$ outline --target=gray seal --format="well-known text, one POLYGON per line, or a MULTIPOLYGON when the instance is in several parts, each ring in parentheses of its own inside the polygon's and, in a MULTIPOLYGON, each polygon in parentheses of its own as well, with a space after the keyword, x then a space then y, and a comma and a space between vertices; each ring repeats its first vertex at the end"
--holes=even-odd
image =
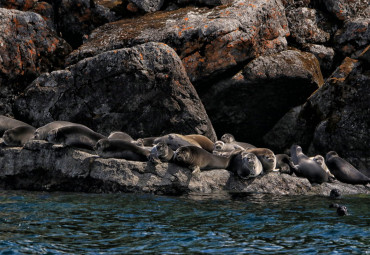
POLYGON ((65 146, 70 146, 80 148, 86 148, 92 150, 98 140, 105 138, 106 137, 96 132, 85 126, 81 125, 79 126, 67 126, 54 129, 50 131, 47 136, 47 140, 51 143, 56 144, 61 144, 65 146))
POLYGON ((246 166, 250 173, 247 177, 248 178, 252 178, 256 177, 262 173, 263 171, 263 166, 261 162, 255 154, 253 153, 247 152, 245 151, 241 153, 242 157, 242 161, 246 166))
POLYGON ((294 164, 291 158, 286 154, 277 154, 275 155, 276 159, 276 168, 282 173, 291 174, 289 175, 293 174, 293 169, 295 169, 297 168, 294 164))
POLYGON ((124 141, 120 139, 112 139, 102 138, 95 144, 94 149, 99 156, 103 158, 117 158, 135 161, 140 161, 144 162, 148 161, 148 157, 151 153, 147 150, 130 142, 124 141))
POLYGON ((294 168, 294 172, 297 176, 306 178, 312 183, 316 183, 320 184, 324 182, 328 182, 328 177, 329 177, 326 171, 314 161, 308 157, 304 154, 301 147, 297 145, 292 145, 290 150, 292 159, 294 164, 299 166, 295 169, 294 168))
POLYGON ((36 129, 32 138, 34 140, 47 140, 47 136, 50 131, 54 129, 69 126, 83 126, 83 125, 67 121, 54 121, 36 129))
POLYGON ((167 144, 171 149, 175 151, 176 150, 180 147, 183 146, 195 146, 201 148, 200 144, 195 141, 196 140, 191 139, 179 134, 176 134, 172 133, 174 134, 169 134, 158 138, 154 140, 154 144, 156 144, 160 142, 163 142, 167 144))
POLYGON ((198 173, 202 170, 219 169, 226 169, 229 165, 231 157, 226 158, 221 156, 214 155, 203 149, 195 146, 183 146, 178 148, 175 152, 175 163, 185 166, 192 170, 193 170, 193 174, 198 173))
POLYGON ((244 150, 244 148, 239 145, 230 143, 225 143, 222 141, 216 141, 214 144, 214 148, 212 153, 215 155, 227 157, 231 155, 234 151, 239 150, 244 150))
POLYGON ((35 128, 31 126, 19 126, 14 128, 6 130, 3 135, 3 139, 4 143, 8 146, 22 147, 28 141, 32 138, 35 130, 35 128))
POLYGON ((370 183, 370 179, 359 171, 352 165, 348 162, 342 158, 334 151, 331 151, 326 154, 326 163, 331 173, 334 174, 335 178, 344 183, 355 184, 366 184, 370 183))
POLYGON ((23 126, 28 126, 32 127, 32 126, 24 122, 11 118, 7 117, 3 115, 0 115, 0 136, 4 136, 3 135, 5 131, 16 127, 23 126))
POLYGON ((114 131, 113 133, 112 131, 108 137, 108 139, 117 139, 129 142, 134 142, 134 140, 130 135, 125 132, 119 131, 114 131))
POLYGON ((317 156, 311 157, 309 158, 312 159, 314 161, 324 169, 331 178, 335 178, 335 177, 330 171, 325 163, 325 161, 324 157, 320 155, 315 155, 317 156))
POLYGON ((168 162, 172 162, 174 159, 174 152, 166 143, 162 142, 159 143, 152 147, 149 158, 149 161, 153 163, 168 162))
POLYGON ((222 135, 221 140, 222 141, 225 143, 229 143, 236 144, 246 149, 257 148, 253 145, 248 143, 236 141, 234 136, 233 135, 229 133, 224 133, 226 134, 222 135))
POLYGON ((253 148, 251 149, 247 149, 246 151, 250 153, 252 153, 256 155, 262 164, 263 168, 265 172, 277 171, 276 168, 276 158, 274 153, 270 149, 264 148, 253 148))

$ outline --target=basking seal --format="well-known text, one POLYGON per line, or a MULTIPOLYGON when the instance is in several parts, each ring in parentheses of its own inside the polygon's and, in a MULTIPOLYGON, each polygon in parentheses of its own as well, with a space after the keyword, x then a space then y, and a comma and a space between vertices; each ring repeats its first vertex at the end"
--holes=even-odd
POLYGON ((11 118, 7 117, 3 115, 0 115, 0 136, 2 136, 6 130, 21 126, 28 126, 32 127, 32 126, 24 122, 11 118))
POLYGON ((325 163, 325 161, 324 157, 320 155, 315 155, 317 156, 311 157, 309 158, 312 159, 314 161, 324 169, 331 178, 335 178, 335 177, 330 171, 325 163))
POLYGON ((4 143, 8 146, 12 146, 21 147, 29 140, 32 138, 35 130, 35 128, 31 126, 19 126, 14 128, 6 130, 3 135, 3 139, 4 143))
POLYGON ((297 145, 292 145, 290 150, 291 152, 291 156, 294 164, 298 165, 296 169, 293 169, 294 173, 298 176, 307 178, 311 183, 318 183, 320 184, 328 181, 328 177, 329 177, 326 171, 314 161, 310 159, 303 152, 301 147, 297 145))
POLYGON ((174 157, 174 152, 166 143, 162 142, 161 142, 153 146, 153 147, 150 152, 149 161, 153 162, 154 163, 165 162, 169 162, 173 161, 174 157))
POLYGON ((180 147, 183 146, 195 146, 201 148, 201 146, 199 143, 192 139, 182 135, 178 134, 169 134, 158 138, 154 140, 154 144, 156 144, 160 142, 163 142, 167 144, 171 149, 175 151, 176 150, 180 147))
POLYGON ((296 169, 296 167, 293 162, 291 158, 286 154, 277 154, 275 155, 276 159, 276 168, 282 173, 286 173, 291 175, 293 173, 293 169, 296 169))
MULTIPOLYGON (((241 156, 241 161, 238 166, 236 170, 236 172, 241 178, 246 179, 256 177, 262 173, 263 172, 263 168, 262 164, 255 154, 246 152, 247 151, 242 151, 238 154, 241 156)), ((232 161, 234 162, 239 159, 237 158, 239 157, 234 157, 232 161)))
POLYGON ((160 137, 147 137, 145 138, 140 138, 136 140, 136 144, 140 146, 147 147, 145 146, 150 146, 150 147, 154 145, 154 141, 158 138, 160 137))
POLYGON ((62 144, 66 146, 71 146, 81 148, 86 148, 92 150, 98 140, 105 138, 106 137, 96 132, 85 126, 81 125, 79 126, 67 126, 54 129, 50 131, 47 136, 47 140, 51 143, 56 144, 62 144))
POLYGON ((125 141, 120 139, 112 139, 102 138, 95 144, 94 149, 99 156, 103 158, 117 158, 135 161, 143 161, 143 162, 147 161, 150 154, 151 153, 147 150, 130 142, 125 141))
POLYGON ((239 142, 235 140, 235 138, 232 134, 228 133, 224 133, 226 134, 222 135, 221 140, 222 141, 225 143, 231 143, 236 144, 244 148, 245 149, 256 148, 255 146, 248 143, 243 142, 239 142))
POLYGON ((230 143, 225 143, 222 141, 216 141, 214 144, 214 148, 212 153, 215 155, 227 157, 231 155, 235 150, 244 150, 244 148, 239 145, 230 143))
POLYGON ((83 125, 67 121, 54 121, 36 129, 32 138, 34 140, 46 140, 49 132, 50 131, 54 129, 69 126, 83 126, 83 125))
POLYGON ((108 139, 117 139, 129 142, 133 142, 134 140, 130 135, 125 132, 119 131, 114 131, 113 133, 112 131, 108 137, 108 139))
POLYGON ((178 148, 175 152, 174 158, 176 163, 187 167, 192 170, 193 170, 193 174, 201 171, 199 170, 221 169, 225 169, 228 167, 231 157, 226 158, 221 156, 214 155, 203 149, 195 146, 183 146, 178 148))
POLYGON ((184 137, 191 139, 197 143, 204 149, 207 151, 212 153, 212 152, 214 148, 214 142, 213 142, 207 137, 203 135, 195 134, 191 134, 189 135, 184 135, 184 137))
POLYGON ((335 178, 344 183, 355 184, 365 184, 370 183, 370 179, 359 171, 353 166, 348 162, 342 158, 334 151, 331 151, 326 154, 326 163, 330 171, 330 172, 334 174, 335 178))
POLYGON ((263 168, 265 172, 277 171, 276 168, 276 159, 275 155, 270 149, 264 148, 251 148, 253 149, 248 149, 246 150, 247 152, 255 154, 262 164, 263 168))

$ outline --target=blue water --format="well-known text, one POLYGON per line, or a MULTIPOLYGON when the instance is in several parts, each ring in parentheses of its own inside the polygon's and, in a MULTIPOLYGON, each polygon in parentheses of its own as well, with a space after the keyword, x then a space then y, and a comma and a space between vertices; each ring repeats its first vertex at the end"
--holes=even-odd
POLYGON ((284 197, 276 197, 268 195, 218 196, 201 196, 171 197, 140 194, 95 194, 73 193, 49 193, 18 191, 0 191, 0 254, 141 254, 145 253, 160 254, 182 254, 186 253, 233 254, 370 254, 370 195, 348 196, 336 202, 347 206, 350 215, 342 217, 336 215, 335 210, 328 207, 333 201, 325 197, 314 196, 284 197))

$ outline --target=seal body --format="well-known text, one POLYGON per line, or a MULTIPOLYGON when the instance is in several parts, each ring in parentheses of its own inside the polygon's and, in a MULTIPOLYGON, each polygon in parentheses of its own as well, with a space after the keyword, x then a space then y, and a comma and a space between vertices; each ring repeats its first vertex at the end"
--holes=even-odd
POLYGON ((221 156, 214 155, 203 149, 195 146, 183 146, 178 148, 175 152, 175 163, 186 166, 193 170, 194 173, 201 170, 220 169, 225 169, 228 167, 231 157, 226 158, 221 156))
POLYGON ((32 127, 32 126, 24 122, 11 118, 7 117, 3 115, 0 115, 0 136, 4 136, 3 135, 5 131, 16 127, 23 126, 28 126, 32 127))
POLYGON ((130 142, 125 141, 120 139, 112 139, 102 138, 95 144, 94 149, 99 156, 103 158, 117 158, 135 161, 143 161, 143 162, 147 161, 150 153, 149 151, 145 149, 130 142))
POLYGON ((199 143, 192 139, 182 135, 176 134, 169 134, 158 138, 154 140, 154 144, 156 144, 160 142, 163 142, 167 144, 171 149, 175 151, 176 150, 180 147, 183 146, 195 146, 201 148, 201 146, 199 143))
POLYGON ((213 142, 207 137, 203 135, 195 134, 192 134, 188 135, 184 135, 184 137, 191 139, 197 143, 204 149, 209 152, 212 152, 214 148, 214 142, 213 142))
POLYGON ((172 162, 174 158, 174 152, 166 143, 162 142, 161 142, 152 147, 152 148, 150 152, 149 161, 154 162, 152 163, 167 162, 172 162))
POLYGON ((296 167, 293 162, 291 158, 286 154, 277 154, 275 155, 276 159, 276 168, 280 170, 281 173, 293 174, 293 169, 296 169, 296 167))
POLYGON ((37 140, 47 140, 47 136, 50 131, 54 129, 69 126, 83 126, 83 125, 67 121, 54 121, 36 129, 32 138, 32 139, 37 140))
POLYGON ((3 135, 3 139, 5 144, 8 146, 13 146, 22 147, 26 142, 32 138, 35 130, 35 128, 27 125, 28 126, 20 126, 10 129, 6 130, 3 135))
POLYGON ((291 149, 290 150, 292 159, 294 164, 298 165, 296 169, 294 169, 294 173, 298 176, 307 178, 311 183, 318 183, 320 184, 328 181, 328 175, 323 168, 304 154, 301 147, 297 145, 292 145, 291 149))
POLYGON ((249 149, 256 148, 255 146, 248 143, 243 142, 239 142, 235 140, 235 138, 232 134, 228 133, 224 134, 221 138, 221 142, 222 141, 225 143, 229 143, 236 144, 244 148, 245 149, 249 149))
POLYGON ((334 174, 335 178, 342 182, 352 184, 365 184, 370 183, 370 179, 359 171, 353 166, 348 162, 342 158, 334 151, 331 151, 326 154, 326 163, 330 171, 330 172, 334 174))
POLYGON ((267 172, 276 171, 276 159, 275 155, 270 149, 264 148, 254 148, 246 150, 247 152, 255 154, 262 164, 264 171, 267 172))
POLYGON ((309 158, 312 159, 314 161, 324 169, 331 178, 335 178, 335 177, 330 171, 325 163, 325 161, 324 157, 320 155, 315 155, 317 156, 311 157, 309 158))
POLYGON ((130 135, 125 132, 119 131, 114 131, 113 133, 112 131, 108 137, 108 139, 117 139, 129 142, 133 142, 134 140, 130 135))
POLYGON ((82 125, 78 126, 67 126, 54 129, 48 132, 47 139, 50 143, 57 144, 62 144, 66 146, 71 146, 81 148, 86 148, 92 150, 98 140, 105 138, 106 137, 98 133, 85 126, 82 125))
POLYGON ((244 149, 244 148, 236 144, 229 143, 225 143, 222 141, 216 141, 214 144, 214 148, 212 153, 215 155, 227 157, 231 155, 234 151, 238 150, 243 151, 244 149))

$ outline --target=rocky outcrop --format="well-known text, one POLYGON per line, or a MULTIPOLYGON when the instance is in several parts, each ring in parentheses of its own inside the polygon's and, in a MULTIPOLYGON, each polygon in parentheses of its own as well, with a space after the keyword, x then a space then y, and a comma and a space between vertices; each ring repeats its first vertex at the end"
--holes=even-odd
POLYGON ((137 7, 145 12, 155 12, 160 10, 164 3, 164 0, 130 0, 130 2, 134 3, 137 7))
POLYGON ((333 48, 324 46, 325 45, 313 44, 304 44, 302 47, 303 50, 311 53, 315 55, 315 56, 318 60, 320 64, 320 67, 324 77, 328 77, 334 70, 333 70, 335 52, 333 48))
POLYGON ((54 120, 67 120, 83 124, 97 131, 107 135, 112 131, 119 130, 125 131, 134 137, 140 137, 157 136, 173 132, 186 134, 193 133, 202 134, 214 140, 215 134, 212 125, 196 92, 189 80, 181 61, 173 50, 165 44, 148 43, 130 48, 116 50, 105 52, 94 57, 85 59, 67 69, 44 74, 37 78, 17 101, 15 105, 19 119, 24 119, 36 127, 44 125, 54 120))
POLYGON ((318 62, 314 55, 296 50, 289 50, 270 56, 262 56, 255 59, 245 66, 243 70, 230 79, 217 83, 208 91, 200 96, 203 102, 215 128, 220 136, 224 133, 232 133, 240 141, 244 141, 249 142, 257 146, 263 146, 262 138, 287 111, 294 106, 302 104, 310 94, 323 84, 323 80, 318 62))
POLYGON ((1 88, 0 95, 0 114, 8 113, 12 115, 12 103, 15 96, 19 93, 33 80, 43 72, 51 71, 59 68, 64 65, 64 58, 71 50, 70 46, 62 39, 57 36, 47 25, 44 19, 38 14, 31 12, 25 12, 0 8, 0 84, 1 88))
POLYGON ((231 192, 260 193, 265 193, 277 195, 323 195, 328 196, 332 188, 338 188, 342 194, 370 194, 370 186, 345 184, 338 181, 319 185, 311 185, 306 178, 300 178, 284 174, 272 173, 249 180, 242 180, 235 176, 230 171, 220 169, 216 170, 203 171, 198 175, 192 175, 190 170, 171 163, 163 163, 156 165, 146 162, 127 161, 122 159, 106 159, 100 158, 88 151, 83 151, 51 144, 44 141, 35 140, 27 144, 24 149, 15 147, 9 148, 4 147, 0 148, 0 187, 7 189, 17 189, 55 191, 112 192, 148 192, 158 194, 177 195, 191 193, 217 193, 225 191, 231 192))
POLYGON ((370 77, 368 71, 368 65, 357 60, 346 58, 343 62, 327 80, 324 85, 313 94, 302 107, 293 114, 288 114, 276 124, 274 128, 265 136, 264 140, 270 147, 280 151, 290 147, 291 143, 297 143, 309 150, 312 155, 319 154, 325 154, 329 151, 334 150, 342 157, 346 159, 360 170, 370 169, 370 154, 368 149, 370 146, 370 139, 368 132, 370 125, 368 118, 370 115, 370 89, 369 91, 370 77), (283 132, 284 128, 290 132, 283 132), (279 136, 278 140, 274 139, 279 136))
POLYGON ((326 9, 334 15, 335 15, 337 19, 341 20, 345 20, 351 18, 353 18, 360 15, 369 15, 368 8, 370 4, 369 0, 357 0, 353 1, 341 0, 327 0, 320 2, 325 5, 326 9))
POLYGON ((279 0, 270 1, 264 0, 251 3, 239 0, 230 5, 219 6, 212 9, 204 8, 189 7, 167 12, 158 12, 131 19, 126 19, 104 25, 93 31, 86 42, 71 54, 68 60, 69 65, 84 58, 93 56, 105 51, 126 47, 150 41, 166 43, 175 50, 183 62, 190 80, 197 83, 216 77, 243 63, 263 54, 272 54, 286 49, 287 44, 285 36, 289 34, 284 8, 279 0))

